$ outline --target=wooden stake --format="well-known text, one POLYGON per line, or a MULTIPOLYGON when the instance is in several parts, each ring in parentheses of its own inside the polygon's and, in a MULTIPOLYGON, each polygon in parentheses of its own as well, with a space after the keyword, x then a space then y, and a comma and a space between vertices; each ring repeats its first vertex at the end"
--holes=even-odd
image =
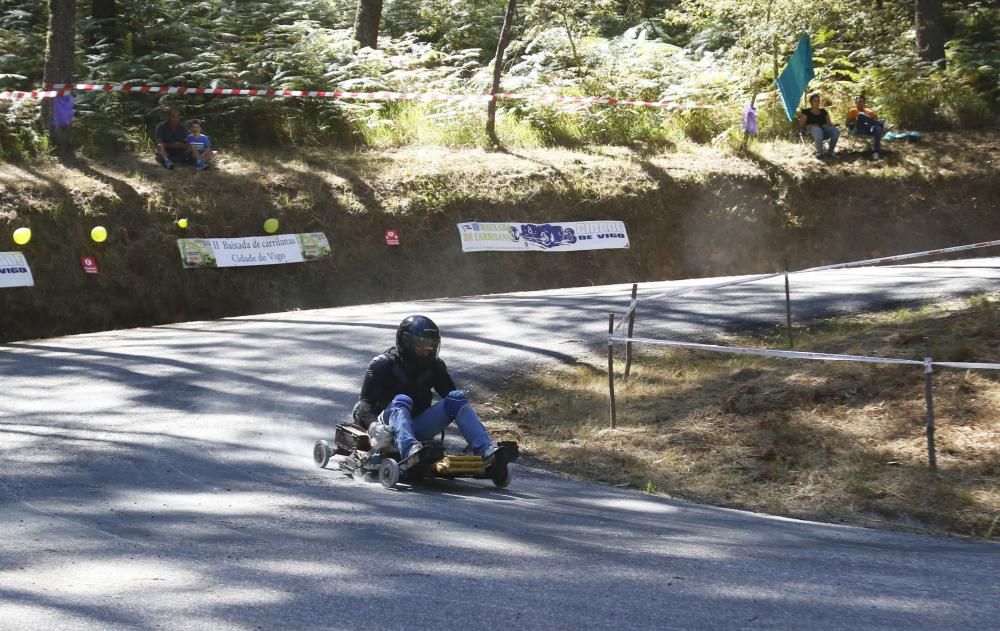
POLYGON ((792 326, 792 316, 790 296, 790 286, 787 259, 785 265, 785 284, 786 306, 786 319, 788 339, 788 344, 790 349, 794 349, 794 342, 792 326))
POLYGON ((936 473, 937 471, 935 440, 935 423, 933 393, 933 361, 930 355, 929 344, 925 337, 925 357, 924 361, 925 387, 925 395, 927 414, 926 433, 927 437, 928 463, 930 471, 936 473))
MULTIPOLYGON (((635 314, 635 307, 637 295, 637 284, 633 284, 632 289, 632 307, 629 314, 627 332, 627 337, 631 338, 633 334, 635 314)), ((626 384, 629 376, 632 359, 632 342, 626 342, 625 357, 625 364, 623 380, 626 384)))
POLYGON ((610 428, 616 428, 616 406, 614 384, 613 351, 613 343, 611 339, 614 329, 614 313, 609 315, 608 363, 608 377, 610 401, 610 428))

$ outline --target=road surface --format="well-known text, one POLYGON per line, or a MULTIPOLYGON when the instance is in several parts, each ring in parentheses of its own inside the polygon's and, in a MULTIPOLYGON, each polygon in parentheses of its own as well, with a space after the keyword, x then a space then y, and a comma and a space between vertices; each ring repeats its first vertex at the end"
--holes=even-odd
MULTIPOLYGON (((511 373, 546 362, 575 360, 602 348, 609 313, 628 306, 628 285, 273 314, 8 344, 0 353, 0 629, 503 629, 997 628, 1000 620, 1000 546, 783 519, 674 501, 627 490, 584 484, 516 465, 513 486, 503 491, 479 481, 438 481, 392 491, 313 466, 310 447, 352 408, 367 359, 390 344, 401 317, 418 311, 435 319, 446 334, 442 352, 458 381, 481 391, 511 373)), ((827 273, 793 279, 796 314, 802 318, 998 289, 1000 260, 975 260, 827 273)), ((636 335, 656 336, 782 323, 784 316, 782 280, 640 306, 636 335)), ((661 283, 641 288, 646 297, 683 283, 661 283)))

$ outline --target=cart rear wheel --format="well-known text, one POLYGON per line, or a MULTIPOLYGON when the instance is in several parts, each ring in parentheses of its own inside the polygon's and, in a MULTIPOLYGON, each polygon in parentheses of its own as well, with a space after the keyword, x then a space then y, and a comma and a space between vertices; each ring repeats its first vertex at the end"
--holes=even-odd
POLYGON ((495 468, 497 469, 493 474, 492 480, 497 488, 507 488, 512 480, 512 474, 511 465, 508 463, 503 463, 503 465, 495 468))
POLYGON ((331 449, 326 440, 318 440, 314 446, 313 455, 316 465, 321 468, 325 468, 329 462, 331 454, 331 449))
POLYGON ((379 480, 383 487, 390 489, 395 488, 399 480, 400 473, 398 463, 391 458, 384 459, 379 468, 379 480))

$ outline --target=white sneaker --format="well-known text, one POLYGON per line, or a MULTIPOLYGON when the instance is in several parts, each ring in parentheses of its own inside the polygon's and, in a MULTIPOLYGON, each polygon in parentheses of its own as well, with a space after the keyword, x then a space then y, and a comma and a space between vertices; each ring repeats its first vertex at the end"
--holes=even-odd
POLYGON ((413 456, 423 448, 423 444, 419 441, 417 441, 411 446, 405 458, 409 458, 413 456))
POLYGON ((880 158, 880 156, 878 152, 873 152, 872 157, 873 160, 879 160, 880 158))

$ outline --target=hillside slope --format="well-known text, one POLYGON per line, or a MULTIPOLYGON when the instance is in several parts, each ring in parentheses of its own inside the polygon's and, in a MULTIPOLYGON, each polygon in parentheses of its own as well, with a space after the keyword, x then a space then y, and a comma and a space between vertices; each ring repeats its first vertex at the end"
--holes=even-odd
POLYGON ((916 144, 896 145, 876 164, 858 146, 833 162, 816 161, 805 146, 786 142, 756 145, 743 157, 709 146, 687 145, 654 155, 619 147, 593 147, 580 150, 521 150, 504 153, 424 147, 362 152, 307 148, 293 153, 228 152, 217 171, 163 170, 145 156, 31 165, 0 165, 0 251, 16 250, 9 236, 18 226, 31 226, 35 237, 23 250, 34 272, 36 287, 0 290, 0 341, 281 310, 396 300, 697 276, 774 271, 789 261, 792 268, 997 238, 1000 233, 1000 133, 993 131, 972 136, 935 134, 916 144), (576 253, 462 253, 456 223, 468 221, 549 221, 617 219, 627 223, 632 249, 576 253), (321 262, 258 268, 183 270, 176 245, 177 237, 258 236, 267 217, 279 218, 282 233, 322 231, 330 238, 334 256, 321 262), (96 255, 102 273, 89 277, 81 271, 80 256, 96 255), (92 225, 108 227, 109 241, 98 246, 88 239, 92 225), (389 227, 401 231, 402 247, 387 248, 382 235, 389 227), (174 223, 184 216, 191 222, 185 231, 174 223))

